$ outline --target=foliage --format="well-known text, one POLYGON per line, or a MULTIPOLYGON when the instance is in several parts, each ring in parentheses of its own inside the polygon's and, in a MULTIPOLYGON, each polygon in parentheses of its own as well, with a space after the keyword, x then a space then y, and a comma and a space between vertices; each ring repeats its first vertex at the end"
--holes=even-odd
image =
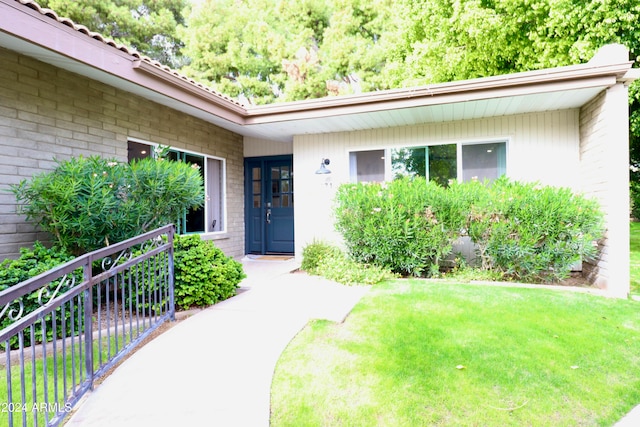
POLYGON ((188 4, 188 0, 82 0, 78 1, 58 0, 38 0, 39 5, 55 10, 58 15, 70 18, 75 22, 125 45, 130 46, 149 57, 173 68, 178 68, 185 64, 185 60, 180 53, 180 49, 184 46, 177 33, 176 27, 184 23, 183 10, 188 4))
POLYGON ((132 211, 126 221, 136 220, 133 236, 148 231, 175 221, 186 209, 202 206, 204 202, 204 188, 203 179, 196 164, 190 165, 180 161, 172 161, 161 158, 155 160, 151 157, 135 161, 128 165, 123 165, 127 173, 127 201, 131 206, 132 211))
POLYGON ((225 256, 223 252, 210 241, 203 241, 199 235, 176 236, 175 243, 175 307, 184 310, 194 307, 202 307, 211 305, 234 296, 240 282, 246 276, 242 268, 242 264, 230 257, 225 256))
MULTIPOLYGON (((434 0, 429 2, 413 0, 309 0, 292 2, 284 0, 204 0, 190 3, 185 0, 146 1, 142 0, 40 0, 40 4, 148 55, 200 81, 212 84, 219 91, 252 104, 261 104, 429 84, 575 64, 589 60, 600 47, 610 43, 621 43, 629 49, 632 61, 640 57, 640 3, 634 0, 585 1, 581 0, 548 1, 544 0, 434 0)), ((631 181, 640 181, 640 80, 630 85, 630 139, 631 181)))
POLYGON ((179 213, 189 207, 202 205, 204 196, 203 183, 198 171, 184 163, 147 158, 128 165, 96 156, 81 157, 59 162, 55 170, 34 176, 30 181, 25 180, 11 187, 19 203, 19 212, 25 214, 27 220, 34 220, 43 230, 51 233, 59 246, 76 255, 118 242, 175 221, 179 213))
MULTIPOLYGON (((32 249, 22 248, 20 257, 16 260, 6 259, 0 263, 0 292, 47 271, 57 267, 66 262, 71 261, 74 257, 65 251, 58 248, 46 248, 41 242, 35 242, 32 249)), ((39 300, 40 289, 25 296, 22 300, 23 304, 23 316, 41 307, 39 300)), ((13 323, 7 311, 0 320, 0 330, 13 323)), ((35 334, 36 342, 42 342, 42 324, 38 321, 35 325, 35 334)), ((55 280, 43 292, 43 301, 46 302, 48 293, 54 290, 60 282, 55 280)), ((57 336, 60 337, 61 331, 62 307, 55 310, 58 322, 57 336)), ((59 294, 69 290, 71 282, 69 280, 62 283, 59 294)), ((76 271, 75 276, 75 284, 82 282, 82 271, 76 271)), ((25 334, 25 347, 31 344, 30 334, 25 334)), ((12 348, 17 348, 17 337, 13 337, 10 344, 12 348)), ((47 331, 47 338, 51 340, 53 333, 50 327, 47 331)), ((63 313, 68 321, 70 313, 68 309, 63 313)), ((51 314, 45 318, 47 324, 51 324, 50 320, 51 314)))
POLYGON ((538 282, 559 280, 566 277, 574 263, 594 256, 597 249, 594 242, 603 236, 603 216, 596 201, 572 193, 569 189, 516 182, 503 177, 491 183, 472 181, 465 183, 452 183, 447 189, 421 178, 396 180, 387 185, 375 184, 350 184, 341 186, 337 194, 336 227, 342 234, 349 252, 355 260, 388 268, 399 274, 437 276, 442 268, 444 258, 450 253, 453 241, 461 236, 470 236, 477 249, 480 268, 514 279, 538 282))
POLYGON ((378 89, 380 84, 387 85, 378 76, 386 61, 386 49, 392 41, 387 41, 386 28, 398 28, 393 19, 393 3, 389 0, 308 0, 296 2, 281 0, 214 1, 209 0, 193 6, 180 33, 185 43, 184 53, 191 58, 191 63, 181 71, 195 78, 211 82, 222 92, 245 99, 250 103, 257 104, 272 102, 277 99, 284 101, 323 97, 329 94, 350 93, 362 90, 378 89))
POLYGON ((352 285, 356 284, 365 285, 372 285, 397 277, 397 275, 382 267, 374 265, 358 263, 350 258, 344 253, 341 253, 334 258, 326 258, 321 261, 317 268, 318 274, 330 280, 346 285, 352 285))
POLYGON ((452 267, 443 272, 443 278, 452 281, 463 283, 484 281, 489 282, 499 282, 508 279, 501 271, 485 269, 481 269, 480 267, 469 265, 466 259, 460 256, 455 256, 452 267))
POLYGON ((397 277, 388 270, 374 265, 365 265, 358 263, 351 259, 337 247, 321 241, 315 241, 303 248, 303 257, 301 268, 310 274, 316 275, 320 275, 326 278, 346 285, 359 284, 372 285, 395 277, 397 277))
POLYGON ((630 222, 630 291, 632 295, 640 296, 640 222, 630 222))
POLYGON ((589 60, 598 48, 609 43, 621 43, 630 48, 632 59, 640 55, 640 28, 636 25, 640 16, 640 5, 630 0, 584 2, 580 0, 548 1, 501 0, 489 2, 476 0, 419 2, 414 0, 307 0, 293 3, 285 1, 249 0, 241 2, 208 0, 192 7, 181 30, 186 53, 193 61, 183 72, 214 83, 223 92, 246 97, 250 102, 260 103, 420 85, 572 64, 589 60))
POLYGON ((396 50, 398 60, 404 67, 397 66, 390 70, 389 77, 399 86, 458 80, 573 64, 588 61, 600 47, 609 43, 621 43, 630 48, 632 59, 640 55, 640 28, 637 24, 640 13, 640 7, 636 1, 622 0, 585 2, 580 0, 570 0, 549 2, 540 0, 526 1, 499 0, 490 2, 473 0, 459 1, 438 0, 427 2, 404 0, 398 5, 399 13, 406 18, 396 50))
POLYGON ((566 278, 573 264, 584 258, 593 258, 597 250, 595 242, 603 236, 603 216, 596 201, 576 195, 566 188, 557 188, 531 183, 514 182, 503 177, 490 184, 466 183, 459 186, 471 186, 478 197, 473 201, 468 212, 467 233, 478 247, 483 269, 499 270, 509 277, 527 281, 552 281, 566 278))
MULTIPOLYGON (((550 1, 542 0, 455 0, 418 1, 414 0, 308 0, 291 4, 285 1, 250 0, 241 2, 210 0, 193 9, 181 34, 187 45, 185 51, 194 61, 182 70, 190 76, 212 82, 221 91, 257 104, 406 87, 497 75, 587 62, 601 46, 612 43, 620 43, 629 48, 631 60, 640 56, 640 3, 634 0, 591 1, 575 0, 550 1)), ((640 82, 634 82, 630 88, 630 153, 633 181, 640 181, 640 105, 639 100, 640 82)))
POLYGON ((386 268, 398 274, 419 276, 425 274, 433 276, 438 274, 440 261, 451 251, 451 244, 459 229, 456 225, 461 223, 461 218, 446 197, 445 190, 434 182, 419 178, 415 179, 403 178, 387 184, 348 184, 340 187, 337 194, 336 227, 342 234, 349 253, 356 261, 386 268))
POLYGON ((43 230, 51 233, 60 246, 78 255, 84 247, 89 251, 103 246, 109 241, 118 241, 121 236, 113 235, 125 231, 115 225, 120 223, 120 216, 125 215, 124 210, 118 209, 120 204, 119 191, 125 187, 123 171, 119 164, 96 156, 88 158, 74 158, 64 162, 59 162, 55 170, 35 176, 29 181, 23 180, 12 188, 18 202, 23 204, 18 207, 18 212, 24 214, 28 220, 34 220, 43 230))
POLYGON ((316 274, 319 266, 325 259, 331 259, 339 257, 342 253, 338 247, 324 241, 314 240, 312 243, 305 246, 302 251, 302 256, 301 269, 312 274, 316 274))

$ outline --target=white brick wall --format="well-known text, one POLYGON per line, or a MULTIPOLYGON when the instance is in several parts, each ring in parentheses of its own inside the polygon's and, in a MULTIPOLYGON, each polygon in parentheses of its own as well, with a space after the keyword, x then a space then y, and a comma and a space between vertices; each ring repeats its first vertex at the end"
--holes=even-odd
POLYGON ((55 167, 53 157, 62 160, 81 155, 98 155, 126 160, 128 137, 225 158, 227 167, 227 214, 228 234, 216 239, 216 244, 229 255, 236 257, 244 255, 243 147, 242 137, 208 123, 123 91, 51 66, 5 49, 0 49, 0 259, 18 256, 20 247, 31 245, 34 240, 47 240, 47 235, 38 232, 15 212, 15 197, 6 191, 9 185, 55 167))
POLYGON ((605 218, 607 230, 605 239, 601 242, 599 259, 584 263, 584 269, 594 284, 609 291, 613 296, 626 297, 630 290, 629 253, 629 217, 628 100, 627 88, 622 84, 618 84, 602 93, 591 101, 580 110, 580 175, 581 189, 585 194, 594 196, 600 203, 606 214, 605 218))

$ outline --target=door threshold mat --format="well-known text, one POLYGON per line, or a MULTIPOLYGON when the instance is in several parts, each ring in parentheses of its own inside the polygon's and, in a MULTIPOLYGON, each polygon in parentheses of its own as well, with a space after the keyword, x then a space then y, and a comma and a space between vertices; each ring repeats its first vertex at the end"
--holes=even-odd
POLYGON ((284 261, 293 259, 295 257, 292 255, 252 255, 248 257, 251 259, 257 260, 272 261, 284 261))

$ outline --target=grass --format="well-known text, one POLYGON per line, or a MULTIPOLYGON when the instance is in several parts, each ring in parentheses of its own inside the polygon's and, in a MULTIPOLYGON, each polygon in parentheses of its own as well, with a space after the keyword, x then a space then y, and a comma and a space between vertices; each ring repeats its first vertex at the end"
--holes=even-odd
POLYGON ((451 284, 418 280, 395 280, 373 287, 343 324, 320 321, 313 322, 292 341, 278 362, 272 387, 272 425, 277 426, 521 426, 612 425, 640 401, 640 302, 614 299, 565 291, 451 284))

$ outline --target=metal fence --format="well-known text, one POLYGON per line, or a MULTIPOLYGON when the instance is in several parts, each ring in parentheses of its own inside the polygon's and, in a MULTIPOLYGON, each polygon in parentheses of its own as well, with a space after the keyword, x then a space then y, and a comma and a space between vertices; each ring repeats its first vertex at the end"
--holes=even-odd
POLYGON ((17 426, 58 426, 82 396, 93 387, 94 381, 104 374, 162 323, 175 318, 173 284, 173 246, 174 226, 170 225, 85 255, 5 290, 0 293, 0 322, 9 323, 0 333, 0 368, 6 372, 6 381, 0 383, 0 425, 17 426))

